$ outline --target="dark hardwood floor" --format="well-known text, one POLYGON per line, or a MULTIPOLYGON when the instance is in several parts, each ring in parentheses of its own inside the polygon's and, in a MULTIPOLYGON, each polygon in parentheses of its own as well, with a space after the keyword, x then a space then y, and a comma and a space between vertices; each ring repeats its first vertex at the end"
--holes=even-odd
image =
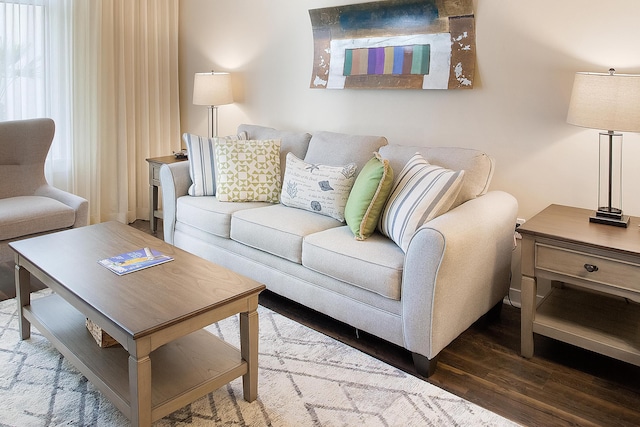
MULTIPOLYGON (((505 303, 500 318, 495 320, 481 319, 442 351, 435 374, 425 380, 520 424, 529 426, 640 426, 640 367, 622 362, 540 336, 535 337, 535 355, 531 360, 520 357, 520 310, 505 303)), ((265 290, 260 297, 260 304, 382 360, 412 375, 416 375, 410 354, 403 349, 343 324, 265 290)), ((14 298, 15 294, 13 282, 13 266, 2 264, 0 268, 0 299, 14 298)), ((133 226, 149 232, 149 222, 136 220, 133 226)), ((161 228, 157 235, 162 238, 161 228)))

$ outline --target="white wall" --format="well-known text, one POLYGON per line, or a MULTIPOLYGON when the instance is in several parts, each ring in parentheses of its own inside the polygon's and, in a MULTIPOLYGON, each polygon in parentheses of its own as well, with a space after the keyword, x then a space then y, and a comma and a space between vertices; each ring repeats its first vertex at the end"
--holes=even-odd
MULTIPOLYGON (((182 131, 207 134, 207 109, 191 103, 194 72, 213 70, 234 72, 236 104, 220 107, 220 134, 232 134, 239 123, 252 123, 293 130, 329 130, 339 132, 384 135, 391 143, 434 146, 441 145, 472 147, 483 150, 496 158, 498 166, 491 187, 509 192, 519 200, 519 217, 527 219, 551 203, 595 209, 597 202, 598 131, 574 127, 566 123, 566 114, 575 71, 605 72, 612 66, 620 73, 640 73, 640 0, 537 0, 533 1, 493 0, 475 1, 477 64, 474 90, 443 91, 399 90, 333 90, 309 89, 314 48, 308 9, 364 2, 328 0, 181 0, 180 7, 180 78, 182 131)), ((625 213, 640 216, 640 134, 626 133, 624 137, 623 206, 625 213)))

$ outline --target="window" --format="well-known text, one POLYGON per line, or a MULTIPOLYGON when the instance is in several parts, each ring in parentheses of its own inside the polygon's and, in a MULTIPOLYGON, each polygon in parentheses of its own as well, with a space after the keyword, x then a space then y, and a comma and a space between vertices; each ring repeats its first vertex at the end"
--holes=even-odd
POLYGON ((46 56, 47 36, 46 8, 42 0, 34 1, 19 0, 11 1, 0 1, 0 120, 9 120, 47 116, 46 99, 46 68, 47 60, 46 56))

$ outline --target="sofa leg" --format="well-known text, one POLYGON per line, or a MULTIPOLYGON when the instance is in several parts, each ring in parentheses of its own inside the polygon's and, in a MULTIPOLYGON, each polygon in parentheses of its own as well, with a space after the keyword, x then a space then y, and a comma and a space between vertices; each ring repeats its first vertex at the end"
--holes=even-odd
POLYGON ((428 377, 432 375, 435 371, 439 355, 439 354, 430 360, 426 356, 416 353, 412 353, 414 365, 418 374, 424 377, 428 377))

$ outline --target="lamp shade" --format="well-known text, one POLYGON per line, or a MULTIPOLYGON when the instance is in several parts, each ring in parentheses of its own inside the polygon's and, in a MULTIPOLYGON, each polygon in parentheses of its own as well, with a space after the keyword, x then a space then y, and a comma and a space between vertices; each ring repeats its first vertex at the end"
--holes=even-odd
POLYGON ((575 76, 567 118, 568 123, 583 127, 612 131, 640 132, 640 75, 614 74, 613 69, 608 73, 590 73, 578 72, 575 76))
POLYGON ((216 106, 233 103, 233 99, 231 81, 231 75, 228 73, 208 72, 210 73, 196 73, 194 79, 193 100, 193 104, 198 105, 216 106))

